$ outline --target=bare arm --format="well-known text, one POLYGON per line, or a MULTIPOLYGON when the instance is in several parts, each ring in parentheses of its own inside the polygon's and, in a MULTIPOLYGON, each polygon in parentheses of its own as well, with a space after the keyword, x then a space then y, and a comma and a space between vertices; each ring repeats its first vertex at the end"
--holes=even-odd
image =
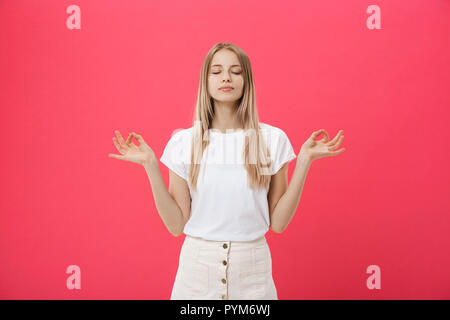
POLYGON ((171 234, 175 236, 178 236, 182 234, 184 227, 190 215, 190 200, 189 191, 186 186, 183 186, 184 180, 169 169, 170 175, 169 190, 167 189, 160 171, 157 159, 154 159, 149 162, 144 164, 144 167, 149 179, 156 207, 159 214, 165 225, 171 234))
POLYGON ((275 174, 272 178, 270 190, 268 195, 269 199, 269 204, 271 225, 271 229, 275 232, 279 233, 283 232, 292 219, 295 213, 299 203, 307 174, 311 164, 311 161, 302 157, 298 157, 296 166, 289 185, 287 181, 287 173, 288 166, 287 164, 275 174))
POLYGON ((329 141, 328 133, 323 129, 314 132, 302 146, 301 150, 298 156, 296 166, 289 186, 288 181, 287 164, 275 174, 272 178, 270 189, 268 194, 268 198, 271 222, 271 229, 279 234, 284 231, 292 219, 295 213, 300 200, 306 177, 312 162, 315 160, 324 157, 340 155, 346 148, 335 151, 341 144, 343 140, 343 130, 340 130, 333 140, 329 141), (314 140, 323 132, 324 138, 318 141, 314 140))
POLYGON ((122 155, 109 154, 110 157, 136 163, 143 165, 147 173, 151 186, 156 207, 159 214, 165 225, 170 233, 175 236, 181 235, 185 224, 189 218, 190 214, 190 195, 187 182, 169 169, 170 176, 169 189, 167 189, 160 171, 157 159, 153 151, 147 144, 141 136, 133 132, 131 132, 126 142, 122 137, 119 131, 115 131, 117 138, 113 138, 114 143, 121 154, 122 155), (140 143, 139 146, 133 144, 132 140, 133 136, 140 143))

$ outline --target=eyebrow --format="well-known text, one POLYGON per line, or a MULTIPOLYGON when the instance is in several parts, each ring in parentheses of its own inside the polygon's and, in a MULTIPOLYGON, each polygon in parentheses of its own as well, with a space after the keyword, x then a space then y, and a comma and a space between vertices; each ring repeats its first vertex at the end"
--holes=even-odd
MULTIPOLYGON (((223 65, 219 64, 215 64, 210 67, 219 66, 221 67, 223 65)), ((230 67, 235 67, 236 66, 240 67, 240 65, 235 65, 237 64, 233 65, 230 67)))

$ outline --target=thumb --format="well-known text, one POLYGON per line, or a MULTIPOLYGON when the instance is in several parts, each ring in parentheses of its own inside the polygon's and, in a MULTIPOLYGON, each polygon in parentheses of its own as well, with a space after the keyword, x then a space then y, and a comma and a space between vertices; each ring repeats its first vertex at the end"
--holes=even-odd
POLYGON ((313 132, 311 136, 310 135, 310 139, 315 140, 320 134, 321 133, 325 131, 324 129, 320 129, 320 130, 313 132))
POLYGON ((141 135, 137 134, 134 132, 133 131, 133 135, 140 144, 145 143, 145 142, 141 135))

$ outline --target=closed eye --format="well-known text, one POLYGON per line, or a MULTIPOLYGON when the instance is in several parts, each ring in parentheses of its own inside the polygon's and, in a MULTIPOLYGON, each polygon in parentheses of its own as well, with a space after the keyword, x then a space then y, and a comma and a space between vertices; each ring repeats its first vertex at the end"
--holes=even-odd
MULTIPOLYGON (((231 72, 234 74, 241 74, 241 72, 231 72)), ((218 74, 221 72, 214 72, 211 74, 218 74)))

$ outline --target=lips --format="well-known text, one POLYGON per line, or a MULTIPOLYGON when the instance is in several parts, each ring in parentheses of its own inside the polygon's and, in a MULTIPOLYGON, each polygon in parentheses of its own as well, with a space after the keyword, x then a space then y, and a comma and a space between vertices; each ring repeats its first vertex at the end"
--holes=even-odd
POLYGON ((228 91, 233 90, 233 88, 229 86, 225 86, 225 87, 218 88, 223 91, 228 91))

